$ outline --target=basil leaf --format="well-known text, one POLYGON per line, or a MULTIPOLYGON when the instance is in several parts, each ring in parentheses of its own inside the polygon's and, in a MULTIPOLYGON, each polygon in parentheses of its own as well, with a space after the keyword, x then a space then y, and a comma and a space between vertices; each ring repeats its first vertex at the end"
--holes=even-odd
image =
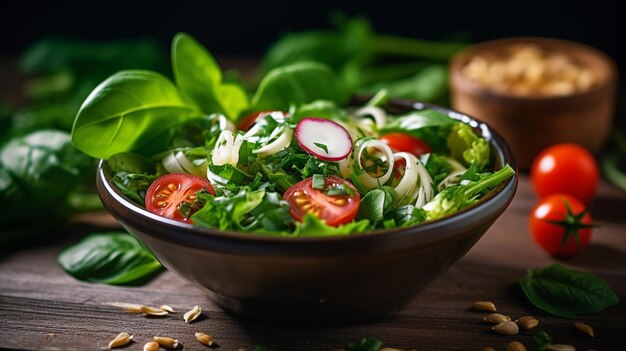
POLYGON ((567 318, 574 318, 578 315, 598 312, 619 302, 618 297, 602 279, 590 273, 568 269, 559 264, 555 264, 536 271, 529 269, 528 274, 520 279, 519 283, 527 298, 537 307, 544 311, 557 316, 567 318))
POLYGON ((57 258, 58 264, 68 273, 79 280, 116 285, 129 284, 141 282, 163 269, 161 265, 154 257, 142 244, 129 234, 121 232, 109 232, 92 234, 62 251, 57 258))
POLYGON ((323 64, 311 62, 303 62, 276 68, 269 72, 262 80, 252 102, 255 110, 288 110, 291 104, 299 105, 317 100, 328 100, 343 106, 347 100, 348 93, 336 78, 332 71, 323 64))
POLYGON ((315 143, 313 144, 322 150, 327 154, 329 153, 328 151, 328 147, 327 145, 322 143, 314 142, 315 143))
POLYGON ((177 33, 172 42, 172 66, 176 84, 206 113, 222 113, 232 120, 236 120, 240 113, 249 106, 248 98, 242 87, 233 83, 222 84, 223 77, 221 69, 212 55, 199 43, 193 37, 186 33, 177 33))
POLYGON ((165 77, 155 72, 136 70, 120 71, 111 76, 93 90, 82 105, 76 117, 72 132, 72 141, 77 148, 87 154, 96 158, 108 158, 114 154, 135 150, 149 143, 174 127, 188 120, 199 117, 201 113, 197 108, 185 102, 174 85, 165 77))
POLYGON ((371 221, 371 223, 376 224, 384 219, 385 214, 390 208, 394 204, 395 192, 392 188, 385 186, 369 191, 361 200, 358 213, 356 218, 363 219, 367 219, 371 221))

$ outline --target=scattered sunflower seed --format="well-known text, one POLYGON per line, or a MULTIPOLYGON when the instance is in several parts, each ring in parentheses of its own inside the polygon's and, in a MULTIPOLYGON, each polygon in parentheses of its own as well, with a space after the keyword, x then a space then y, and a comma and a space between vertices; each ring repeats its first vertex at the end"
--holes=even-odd
POLYGON ((158 351, 160 346, 159 345, 158 343, 154 341, 151 341, 144 344, 143 351, 158 351))
POLYGON ((201 332, 197 332, 196 331, 195 336, 198 342, 207 346, 211 346, 213 343, 213 338, 209 335, 205 333, 201 332))
POLYGON ((140 305, 129 305, 124 307, 123 307, 125 311, 129 313, 138 314, 143 313, 142 308, 144 306, 140 305))
POLYGON ((510 317, 502 314, 496 313, 487 316, 483 318, 484 321, 489 323, 498 324, 506 321, 510 321, 511 319, 510 317))
POLYGON ((486 311, 495 312, 497 311, 496 307, 494 303, 490 301, 478 301, 474 302, 473 307, 474 309, 486 311))
POLYGON ((574 346, 570 345, 562 344, 550 344, 546 349, 546 350, 551 351, 574 351, 576 350, 574 346))
POLYGON ((176 313, 176 312, 171 306, 167 305, 162 305, 158 308, 161 310, 165 311, 169 313, 176 313))
POLYGON ((160 346, 171 349, 175 349, 179 347, 180 344, 179 344, 178 340, 172 338, 156 336, 153 338, 155 342, 157 342, 160 346))
POLYGON ((156 316, 164 316, 168 314, 168 312, 164 310, 151 307, 147 306, 141 306, 141 311, 149 315, 156 316))
POLYGON ((507 344, 507 346, 506 351, 527 351, 527 349, 521 342, 515 341, 513 341, 507 344))
POLYGON ((108 347, 110 349, 111 349, 123 346, 130 342, 133 339, 134 335, 129 334, 125 332, 120 332, 114 339, 109 342, 108 347))
POLYGON ((190 323, 196 319, 201 315, 202 311, 200 307, 196 305, 190 310, 186 312, 183 316, 185 323, 190 323))
POLYGON ((515 335, 519 333, 519 329, 517 324, 511 321, 505 321, 491 328, 491 329, 497 333, 504 335, 515 335))
POLYGON ((520 327, 526 330, 530 330, 535 328, 539 325, 539 321, 535 318, 531 316, 524 316, 514 321, 520 327))
POLYGON ((595 337, 594 332, 592 327, 586 324, 579 321, 577 321, 574 323, 574 327, 580 332, 590 337, 595 337))

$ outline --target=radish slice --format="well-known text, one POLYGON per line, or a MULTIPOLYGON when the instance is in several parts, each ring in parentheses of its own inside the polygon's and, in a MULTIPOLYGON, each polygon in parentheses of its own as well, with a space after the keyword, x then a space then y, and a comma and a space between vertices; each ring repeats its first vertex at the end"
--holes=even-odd
POLYGON ((295 131, 295 136, 300 147, 310 154, 324 161, 339 161, 345 159, 350 153, 352 149, 352 140, 349 134, 344 127, 333 121, 321 118, 308 117, 301 120, 297 125, 295 131))

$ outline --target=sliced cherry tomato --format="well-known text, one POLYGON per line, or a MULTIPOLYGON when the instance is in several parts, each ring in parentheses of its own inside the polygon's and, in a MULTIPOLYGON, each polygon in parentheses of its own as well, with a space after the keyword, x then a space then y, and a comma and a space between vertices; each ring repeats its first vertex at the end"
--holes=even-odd
POLYGON ((550 254, 556 257, 568 257, 573 256, 586 247, 590 241, 592 224, 592 219, 585 207, 580 201, 570 195, 562 194, 553 194, 541 200, 532 210, 529 220, 531 234, 535 242, 546 251, 550 254))
POLYGON ((203 189, 215 196, 215 192, 209 181, 204 178, 188 174, 167 174, 158 178, 151 184, 146 193, 145 204, 148 210, 161 216, 187 223, 193 223, 189 217, 199 209, 195 200, 197 192, 203 189))
POLYGON ((290 213, 292 217, 298 221, 302 221, 305 214, 310 213, 323 220, 330 226, 336 226, 350 222, 356 217, 359 208, 360 200, 360 194, 352 184, 336 176, 325 176, 325 182, 324 189, 316 189, 312 187, 312 177, 295 184, 286 191, 283 197, 290 205, 290 213))
POLYGON ((554 145, 543 150, 534 160, 531 169, 531 177, 533 186, 538 196, 543 198, 551 194, 561 193, 570 195, 575 197, 584 203, 589 204, 595 195, 599 179, 599 172, 597 164, 592 154, 584 148, 575 144, 564 143, 554 145))
POLYGON ((417 156, 431 152, 432 150, 428 144, 422 140, 414 137, 408 134, 402 133, 392 133, 384 135, 379 138, 388 145, 392 150, 402 152, 407 152, 417 156))

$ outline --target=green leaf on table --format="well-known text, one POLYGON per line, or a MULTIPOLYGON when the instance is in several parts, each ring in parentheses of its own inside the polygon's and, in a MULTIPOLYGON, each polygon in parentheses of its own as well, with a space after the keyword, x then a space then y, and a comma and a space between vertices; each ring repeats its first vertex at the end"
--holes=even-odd
POLYGON ((345 104, 348 98, 348 93, 337 79, 334 73, 325 65, 313 62, 303 62, 276 68, 269 72, 262 80, 257 91, 252 100, 252 105, 255 110, 280 110, 287 111, 292 104, 298 105, 312 102, 316 100, 328 100, 341 105, 345 104))
POLYGON ((207 114, 221 113, 235 121, 242 111, 248 108, 249 104, 248 98, 242 87, 233 83, 223 83, 222 70, 212 55, 200 43, 187 33, 177 33, 172 42, 172 66, 176 83, 181 89, 188 96, 207 114))
POLYGON ((610 306, 617 304, 620 300, 610 288, 607 283, 598 277, 590 273, 569 269, 559 264, 554 264, 543 269, 535 270, 529 269, 528 274, 520 279, 519 283, 527 298, 538 308, 548 313, 565 318, 574 318, 579 315, 599 312, 610 306))
POLYGON ((72 141, 78 149, 95 158, 108 158, 114 154, 136 150, 148 144, 154 144, 155 140, 174 127, 202 115, 198 109, 184 100, 172 82, 158 73, 139 70, 129 70, 116 73, 97 86, 86 99, 76 117, 72 132, 72 141))
POLYGON ((98 283, 104 283, 114 285, 130 284, 144 281, 163 269, 161 265, 156 259, 141 243, 128 233, 120 232, 102 233, 92 234, 62 251, 57 258, 57 262, 67 273, 80 280, 98 283))
POLYGON ((373 338, 364 338, 357 342, 353 342, 349 343, 346 347, 347 351, 380 351, 383 346, 383 341, 379 339, 373 338))

